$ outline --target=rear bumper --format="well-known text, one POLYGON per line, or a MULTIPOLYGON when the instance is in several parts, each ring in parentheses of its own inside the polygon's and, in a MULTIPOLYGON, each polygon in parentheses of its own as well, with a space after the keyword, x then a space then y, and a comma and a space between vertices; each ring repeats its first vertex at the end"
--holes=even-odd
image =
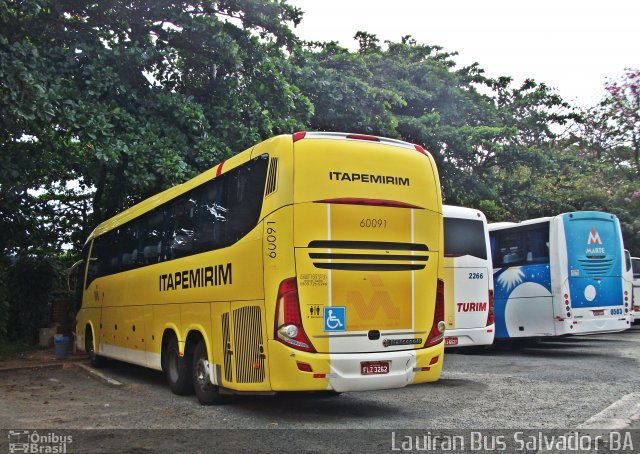
POLYGON ((437 381, 440 376, 443 361, 444 341, 433 347, 414 350, 367 353, 346 353, 334 354, 301 352, 287 347, 280 342, 271 340, 269 344, 269 360, 272 391, 310 391, 333 390, 338 392, 376 390, 383 389, 400 388, 410 384, 437 381), (381 375, 361 375, 361 365, 362 361, 389 361, 389 373, 381 375), (298 363, 311 365, 312 372, 300 371, 298 363))
POLYGON ((455 345, 445 346, 448 347, 458 347, 473 346, 492 345, 495 337, 495 325, 491 325, 486 327, 448 330, 445 331, 445 338, 457 338, 459 342, 455 345))
POLYGON ((578 335, 583 334, 592 334, 610 332, 617 332, 625 330, 630 327, 630 316, 619 316, 614 318, 581 319, 565 320, 563 323, 563 332, 557 334, 574 334, 578 335))

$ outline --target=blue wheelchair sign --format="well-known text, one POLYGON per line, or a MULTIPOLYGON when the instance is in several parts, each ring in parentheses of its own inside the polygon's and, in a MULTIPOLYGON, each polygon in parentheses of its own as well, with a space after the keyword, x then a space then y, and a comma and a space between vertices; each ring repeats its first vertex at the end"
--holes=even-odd
POLYGON ((327 332, 346 331, 346 307, 324 307, 324 331, 327 332))

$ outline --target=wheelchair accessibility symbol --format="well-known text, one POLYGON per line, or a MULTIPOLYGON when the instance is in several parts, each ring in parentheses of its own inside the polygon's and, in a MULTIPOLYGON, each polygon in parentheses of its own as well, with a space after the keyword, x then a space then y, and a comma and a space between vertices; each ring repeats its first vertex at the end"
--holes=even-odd
POLYGON ((346 307, 324 307, 324 332, 346 331, 346 307))

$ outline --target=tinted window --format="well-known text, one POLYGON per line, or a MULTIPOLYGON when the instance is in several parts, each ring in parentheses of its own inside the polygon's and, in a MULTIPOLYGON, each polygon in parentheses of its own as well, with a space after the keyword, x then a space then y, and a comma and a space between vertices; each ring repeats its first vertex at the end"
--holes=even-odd
POLYGON ((261 210, 269 156, 263 155, 191 190, 186 193, 123 225, 96 238, 93 243, 86 287, 94 278, 161 262, 229 246, 243 237, 258 224, 261 210))
POLYGON ((195 253, 194 244, 194 235, 196 220, 196 211, 198 206, 197 191, 192 191, 178 198, 172 202, 171 217, 169 223, 169 240, 170 248, 168 260, 187 256, 195 253))
POLYGON ((444 252, 446 256, 457 256, 470 255, 487 260, 487 251, 485 238, 484 225, 482 221, 478 220, 451 218, 444 217, 444 252))
POLYGON ((640 259, 634 258, 632 258, 632 263, 633 275, 634 279, 639 278, 640 278, 640 259))
POLYGON ((528 226, 490 232, 493 262, 494 268, 505 266, 515 266, 539 263, 549 263, 549 223, 546 222, 533 227, 528 226))

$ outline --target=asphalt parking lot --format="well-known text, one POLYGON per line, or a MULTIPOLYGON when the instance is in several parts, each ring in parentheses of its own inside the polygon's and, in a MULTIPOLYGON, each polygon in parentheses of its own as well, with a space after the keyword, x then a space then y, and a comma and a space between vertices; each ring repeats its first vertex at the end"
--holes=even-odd
POLYGON ((630 330, 618 333, 547 340, 531 346, 516 348, 510 345, 499 345, 479 354, 447 353, 440 382, 399 389, 361 393, 346 393, 336 397, 321 397, 311 394, 290 393, 273 396, 239 396, 229 405, 206 407, 200 406, 194 396, 182 397, 171 394, 162 373, 111 360, 101 373, 118 381, 120 385, 110 384, 79 365, 67 364, 61 368, 31 368, 0 372, 0 428, 59 429, 306 429, 314 430, 359 429, 531 429, 560 430, 609 425, 614 422, 628 428, 640 428, 640 326, 636 325, 630 330), (611 416, 605 410, 613 405, 611 416), (626 405, 616 407, 622 399, 626 405))

